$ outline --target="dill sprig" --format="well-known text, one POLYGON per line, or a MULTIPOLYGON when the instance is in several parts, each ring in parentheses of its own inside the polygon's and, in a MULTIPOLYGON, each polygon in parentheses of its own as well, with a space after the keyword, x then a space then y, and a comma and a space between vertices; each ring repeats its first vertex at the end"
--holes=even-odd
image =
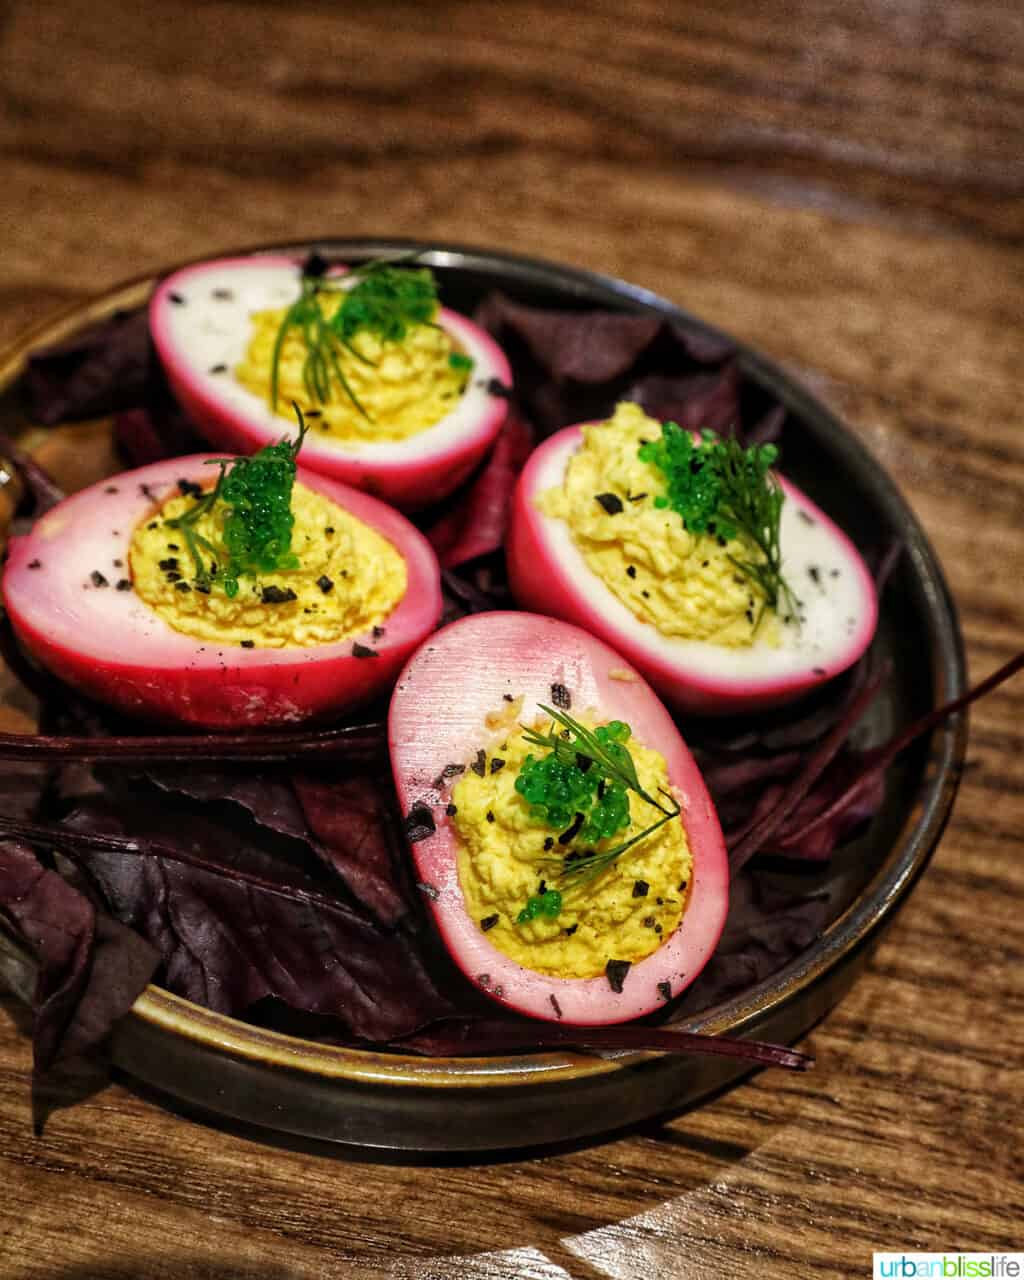
POLYGON ((680 807, 670 795, 659 789, 665 803, 651 795, 640 783, 632 756, 623 742, 600 740, 594 732, 562 710, 541 704, 539 709, 553 720, 551 729, 546 732, 524 726, 524 738, 530 745, 550 750, 564 763, 575 764, 581 756, 588 758, 604 778, 633 792, 662 815, 638 834, 608 849, 575 850, 561 858, 544 860, 560 865, 560 870, 554 878, 562 882, 582 883, 592 879, 614 863, 624 853, 680 814, 680 807))
POLYGON ((363 417, 371 421, 371 416, 359 400, 343 370, 340 356, 345 352, 369 367, 377 367, 354 343, 360 333, 372 333, 385 342, 400 342, 416 325, 433 324, 438 306, 436 282, 430 269, 395 265, 410 261, 409 254, 398 258, 375 260, 357 267, 341 278, 328 277, 321 272, 302 274, 299 297, 287 308, 276 335, 271 359, 270 406, 276 412, 279 396, 280 362, 285 340, 294 329, 299 332, 306 352, 302 369, 303 386, 311 403, 329 404, 335 384, 363 417), (324 304, 338 302, 329 312, 324 304))
POLYGON ((706 429, 696 442, 691 433, 671 422, 665 422, 660 439, 642 444, 638 457, 656 466, 665 476, 667 494, 654 499, 656 506, 675 510, 691 533, 713 535, 727 542, 739 539, 758 551, 762 558, 728 555, 730 562, 758 588, 762 601, 753 629, 757 629, 767 608, 778 611, 781 602, 788 616, 798 618, 799 605, 784 575, 780 542, 780 524, 785 495, 770 469, 779 457, 777 448, 770 444, 743 447, 736 439, 722 439, 706 429))
POLYGON ((285 438, 249 457, 210 460, 208 464, 220 467, 215 487, 196 496, 193 506, 180 516, 166 520, 165 524, 181 533, 194 566, 196 589, 208 593, 216 576, 229 599, 237 594, 239 576, 299 568, 299 560, 291 550, 291 536, 294 523, 291 501, 298 456, 308 429, 301 407, 292 403, 299 422, 299 434, 292 440, 285 438), (223 548, 218 548, 197 530, 198 523, 220 503, 226 508, 222 530, 223 548))

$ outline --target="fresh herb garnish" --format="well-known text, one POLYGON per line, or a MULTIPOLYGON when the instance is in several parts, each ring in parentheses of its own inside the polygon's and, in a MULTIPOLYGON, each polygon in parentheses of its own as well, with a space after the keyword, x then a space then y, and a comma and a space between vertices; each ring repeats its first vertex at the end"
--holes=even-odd
MULTIPOLYGON (((343 370, 340 357, 344 351, 362 363, 374 367, 374 363, 353 344, 357 335, 367 331, 385 342, 400 342, 414 325, 433 324, 438 305, 437 285, 430 270, 395 266, 395 260, 375 260, 352 269, 345 277, 335 278, 303 271, 299 296, 285 312, 275 339, 271 360, 270 407, 276 412, 279 396, 280 361, 285 341, 292 329, 300 334, 306 350, 302 371, 303 384, 310 402, 325 404, 330 402, 334 383, 364 418, 371 417, 356 395, 343 370)), ((469 358, 450 356, 452 369, 468 368, 454 361, 469 358)))
POLYGON ((639 458, 657 467, 666 478, 667 494, 654 498, 654 506, 674 510, 691 533, 715 536, 728 542, 738 539, 754 547, 761 557, 744 558, 728 555, 735 567, 756 585, 762 596, 762 604, 753 625, 756 631, 767 608, 778 610, 781 599, 789 616, 798 617, 798 603, 783 574, 780 541, 780 517, 785 495, 769 470, 778 458, 778 449, 769 443, 745 448, 734 439, 722 439, 706 429, 696 442, 691 433, 672 422, 665 422, 659 439, 641 444, 639 458))
MULTIPOLYGON (((608 804, 608 798, 620 791, 625 799, 625 822, 618 821, 612 829, 592 835, 582 823, 579 836, 582 840, 606 838, 630 823, 627 792, 632 792, 663 815, 632 838, 606 849, 575 850, 557 859, 560 868, 557 878, 561 881, 586 882, 613 864, 624 853, 680 814, 680 807, 666 792, 661 792, 662 800, 657 799, 641 786, 627 743, 630 727, 616 720, 593 731, 563 711, 542 704, 540 709, 553 720, 552 728, 546 732, 524 727, 524 738, 530 745, 547 749, 558 764, 575 770, 586 783, 588 793, 592 779, 595 799, 600 785, 604 784, 601 806, 608 804), (577 757, 585 757, 592 762, 584 772, 578 769, 577 757)), ((529 773, 523 789, 519 784, 527 765, 525 761, 516 782, 516 789, 529 799, 529 773)), ((619 803, 613 800, 610 804, 616 809, 619 803)), ((549 815, 551 806, 543 802, 549 815)))
POLYGON ((215 576, 230 599, 238 593, 238 577, 299 568, 298 557, 290 550, 294 520, 291 505, 297 458, 308 429, 299 405, 293 404, 299 423, 299 433, 294 440, 283 439, 249 457, 214 460, 221 470, 214 488, 195 497, 194 505, 181 515, 163 523, 181 532, 195 569, 195 584, 202 590, 209 590, 215 576), (197 531, 199 522, 220 503, 225 507, 221 533, 223 547, 218 547, 197 531), (204 551, 210 560, 209 566, 203 556, 204 551))

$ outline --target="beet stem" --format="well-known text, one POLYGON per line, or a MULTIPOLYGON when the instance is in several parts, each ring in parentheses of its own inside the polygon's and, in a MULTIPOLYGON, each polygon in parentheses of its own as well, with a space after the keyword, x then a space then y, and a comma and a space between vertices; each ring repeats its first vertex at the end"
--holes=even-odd
POLYGON ((0 432, 0 451, 19 473, 26 490, 32 495, 35 503, 33 514, 38 517, 61 502, 66 495, 44 469, 30 455, 25 452, 4 432, 0 432))
POLYGON ((735 875, 763 845, 785 822, 834 758, 872 701, 889 673, 890 663, 885 663, 862 687, 842 718, 832 729, 812 754, 804 768, 785 790, 778 803, 740 838, 730 853, 731 874, 735 875))
POLYGON ((0 835, 21 839, 35 846, 43 845, 56 846, 77 864, 80 851, 104 852, 177 862, 214 876, 259 889, 290 901, 299 901, 320 909, 352 916, 353 912, 346 904, 314 890, 276 883, 240 869, 224 867, 193 854, 147 840, 143 843, 130 837, 73 831, 60 825, 41 824, 0 816, 0 835))
POLYGON ((154 761, 185 763, 204 761, 294 762, 301 759, 316 758, 360 760, 377 758, 385 751, 385 735, 383 723, 371 722, 366 724, 310 733, 219 734, 167 736, 139 736, 98 738, 79 736, 0 734, 0 759, 22 761, 53 759, 101 762, 124 760, 139 763, 154 761))
POLYGON ((884 769, 912 742, 938 726, 947 719, 1013 676, 1024 667, 1024 652, 1021 652, 968 692, 934 710, 905 728, 888 743, 864 753, 860 760, 858 772, 848 784, 844 792, 811 821, 796 831, 786 834, 779 842, 781 848, 787 848, 820 829, 853 801, 870 781, 870 776, 880 769, 884 769))

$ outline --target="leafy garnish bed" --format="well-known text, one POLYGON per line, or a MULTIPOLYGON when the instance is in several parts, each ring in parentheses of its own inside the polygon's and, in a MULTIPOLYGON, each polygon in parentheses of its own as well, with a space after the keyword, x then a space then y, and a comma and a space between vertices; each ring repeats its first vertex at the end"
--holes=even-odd
MULTIPOLYGON (((0 735, 0 916, 38 959, 36 1061, 40 1067, 98 1041, 151 979, 209 1008, 275 1025, 314 1026, 319 1038, 435 1054, 502 1052, 560 1044, 697 1050, 701 1043, 671 1030, 676 1023, 764 979, 809 946, 834 913, 827 879, 779 876, 762 855, 781 854, 803 866, 825 859, 881 805, 891 752, 857 753, 850 735, 886 676, 869 659, 813 699, 767 719, 684 725, 722 816, 735 867, 730 914, 719 950, 699 979, 656 1018, 596 1035, 507 1016, 463 981, 435 940, 411 875, 386 762, 383 707, 347 723, 299 731, 220 735, 174 734, 124 721, 86 702, 31 665, 4 631, 3 656, 41 702, 40 736, 0 735)), ((533 442, 568 423, 610 414, 618 398, 632 398, 658 417, 764 444, 783 434, 785 411, 745 382, 729 342, 670 324, 655 315, 543 311, 494 295, 483 302, 476 318, 494 333, 512 359, 516 390, 508 422, 489 459, 453 498, 421 520, 443 564, 447 618, 511 605, 500 554, 511 491, 533 442)), ((191 450, 196 444, 151 364, 139 315, 130 312, 33 359, 27 381, 35 421, 50 423, 111 412, 126 464, 138 465, 191 450)), ((717 1041, 715 1050, 788 1067, 808 1064, 785 1049, 746 1049, 717 1041)), ((29 466, 24 478, 41 511, 55 496, 46 477, 29 466)))

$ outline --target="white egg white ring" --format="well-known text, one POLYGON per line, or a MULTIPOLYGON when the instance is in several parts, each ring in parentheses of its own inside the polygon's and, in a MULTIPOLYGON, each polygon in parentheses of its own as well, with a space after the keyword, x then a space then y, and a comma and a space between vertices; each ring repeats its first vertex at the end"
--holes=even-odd
POLYGON ((542 514, 533 501, 544 491, 562 485, 568 463, 582 443, 582 429, 574 426, 552 436, 533 453, 519 481, 509 542, 509 568, 514 594, 522 605, 574 621, 611 643, 632 660, 665 698, 681 709, 711 714, 780 704, 842 672, 855 662, 871 641, 877 622, 877 599, 872 578, 852 542, 810 499, 783 477, 777 477, 785 492, 780 531, 784 573, 801 603, 801 625, 783 628, 784 642, 776 648, 760 641, 749 647, 732 647, 668 636, 635 615, 588 566, 565 521, 542 514))
MULTIPOLYGON (((251 314, 290 305, 299 295, 300 264, 291 258, 271 254, 203 262, 171 274, 156 288, 150 304, 150 325, 154 344, 175 395, 202 431, 214 442, 246 453, 278 440, 288 429, 288 422, 271 410, 266 398, 254 394, 235 379, 232 371, 244 358, 251 336, 251 314)), ((312 431, 303 449, 303 465, 405 506, 421 505, 448 492, 463 480, 495 438, 507 415, 507 400, 491 390, 494 383, 511 386, 511 372, 504 354, 487 333, 459 314, 442 307, 437 320, 475 364, 467 388, 452 411, 434 425, 403 440, 379 442, 335 439, 312 431)))

